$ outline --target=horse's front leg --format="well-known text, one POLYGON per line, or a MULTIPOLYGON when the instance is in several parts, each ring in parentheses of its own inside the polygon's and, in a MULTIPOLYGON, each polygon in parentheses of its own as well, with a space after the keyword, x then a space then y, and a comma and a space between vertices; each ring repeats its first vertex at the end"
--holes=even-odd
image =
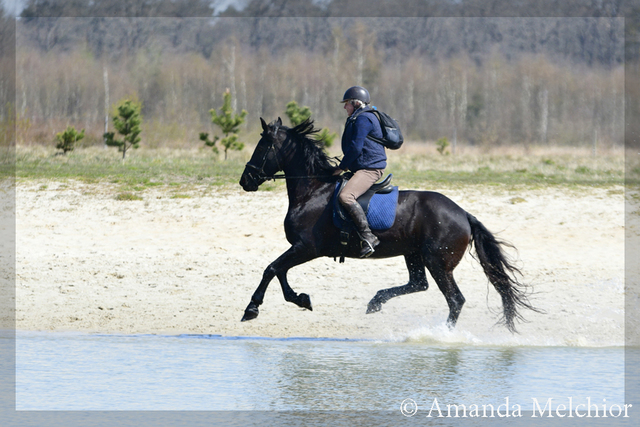
POLYGON ((287 271, 283 271, 282 273, 276 274, 281 284, 282 289, 284 298, 286 302, 291 302, 302 308, 304 308, 313 311, 309 295, 304 293, 298 294, 289 286, 288 282, 286 277, 287 271))
POLYGON ((310 299, 307 294, 296 294, 289 285, 286 276, 287 271, 291 268, 311 260, 315 257, 301 246, 293 246, 267 267, 264 272, 263 277, 258 287, 254 293, 249 304, 245 310, 242 321, 255 319, 259 313, 258 307, 262 304, 267 287, 273 278, 277 276, 281 284, 285 300, 294 303, 300 307, 312 310, 310 299))

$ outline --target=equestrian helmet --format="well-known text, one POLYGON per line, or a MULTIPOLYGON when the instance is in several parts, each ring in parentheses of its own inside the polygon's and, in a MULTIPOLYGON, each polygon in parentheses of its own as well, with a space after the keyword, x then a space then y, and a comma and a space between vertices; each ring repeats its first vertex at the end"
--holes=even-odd
POLYGON ((370 104, 370 95, 368 91, 364 88, 360 86, 352 86, 344 93, 343 100, 340 102, 344 103, 350 100, 355 99, 362 101, 366 104, 370 104))

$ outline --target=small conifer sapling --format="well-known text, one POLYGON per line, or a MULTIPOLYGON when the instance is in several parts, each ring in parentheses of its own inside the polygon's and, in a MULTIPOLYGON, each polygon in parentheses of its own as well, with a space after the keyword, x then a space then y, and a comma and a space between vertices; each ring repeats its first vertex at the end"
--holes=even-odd
POLYGON ((123 153, 123 160, 125 159, 126 153, 131 148, 137 149, 141 140, 140 136, 142 119, 141 114, 141 104, 130 100, 126 100, 117 107, 118 114, 113 117, 114 126, 118 132, 122 137, 122 139, 116 139, 114 132, 108 132, 104 134, 105 141, 106 145, 118 147, 118 150, 123 153))
MULTIPOLYGON (((302 123, 306 120, 310 119, 312 112, 308 106, 300 107, 296 101, 290 101, 286 106, 285 114, 287 115, 293 127, 302 123)), ((332 146, 333 142, 337 136, 335 133, 331 133, 328 129, 324 128, 315 136, 316 140, 321 142, 325 148, 332 146)))
POLYGON ((56 142, 57 140, 56 148, 63 150, 62 154, 66 155, 66 152, 73 151, 77 142, 84 138, 85 134, 85 130, 83 129, 79 132, 72 126, 68 126, 66 130, 62 132, 56 134, 56 142))
POLYGON ((236 114, 231 105, 231 94, 228 88, 223 95, 223 104, 218 115, 215 109, 210 109, 212 123, 218 125, 224 135, 220 140, 217 136, 209 141, 207 133, 201 133, 200 138, 208 146, 213 147, 214 152, 218 152, 215 143, 219 140, 224 149, 225 161, 227 157, 228 150, 234 150, 239 151, 244 148, 244 144, 238 140, 238 133, 240 125, 243 123, 248 112, 243 109, 240 114, 236 114))

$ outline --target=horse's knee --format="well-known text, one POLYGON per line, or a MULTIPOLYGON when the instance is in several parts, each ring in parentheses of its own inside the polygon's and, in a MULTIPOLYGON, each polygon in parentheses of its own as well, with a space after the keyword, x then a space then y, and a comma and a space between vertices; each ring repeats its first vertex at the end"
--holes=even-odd
POLYGON ((270 264, 265 270, 263 274, 263 281, 269 281, 273 279, 277 274, 278 271, 273 264, 270 264))

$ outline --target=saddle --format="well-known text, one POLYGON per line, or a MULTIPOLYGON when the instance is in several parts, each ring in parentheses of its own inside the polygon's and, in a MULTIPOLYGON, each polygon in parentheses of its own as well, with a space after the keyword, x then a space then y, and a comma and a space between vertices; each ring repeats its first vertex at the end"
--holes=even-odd
MULTIPOLYGON (((398 198, 398 187, 391 185, 392 178, 392 174, 390 174, 380 182, 375 184, 361 196, 356 200, 362 207, 367 217, 369 225, 372 230, 385 230, 390 228, 393 224, 395 220, 397 202, 398 198)), ((349 215, 339 202, 338 197, 348 180, 353 175, 349 174, 344 174, 341 179, 337 182, 333 197, 333 224, 340 229, 340 238, 343 249, 343 254, 340 258, 340 262, 344 262, 344 256, 346 252, 351 234, 355 229, 352 221, 349 215)))
MULTIPOLYGON (((393 174, 389 174, 383 181, 374 184, 361 196, 356 200, 361 206, 366 215, 368 213, 369 207, 372 197, 376 194, 388 194, 392 192, 394 188, 391 184, 393 174)), ((350 220, 349 215, 344 210, 338 201, 338 197, 345 185, 352 176, 352 174, 344 174, 341 180, 339 180, 336 187, 336 191, 334 199, 334 211, 339 215, 342 220, 350 220)))

